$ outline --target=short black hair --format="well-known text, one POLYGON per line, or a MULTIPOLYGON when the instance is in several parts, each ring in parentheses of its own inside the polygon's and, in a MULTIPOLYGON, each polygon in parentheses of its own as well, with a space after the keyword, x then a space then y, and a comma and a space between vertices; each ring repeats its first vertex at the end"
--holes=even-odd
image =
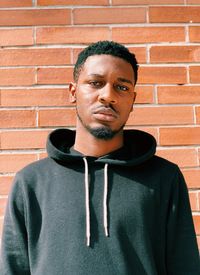
POLYGON ((136 84, 138 76, 138 63, 134 54, 129 51, 126 47, 121 44, 117 43, 113 41, 99 41, 90 45, 79 53, 78 58, 75 65, 73 74, 74 80, 76 83, 78 81, 79 75, 82 68, 86 60, 89 56, 105 54, 110 55, 121 58, 126 61, 132 66, 134 74, 134 78, 135 84, 136 84))

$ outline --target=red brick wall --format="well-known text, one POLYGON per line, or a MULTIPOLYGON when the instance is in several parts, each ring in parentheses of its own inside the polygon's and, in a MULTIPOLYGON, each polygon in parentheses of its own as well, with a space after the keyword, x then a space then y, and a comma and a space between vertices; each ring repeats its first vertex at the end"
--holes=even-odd
POLYGON ((136 127, 149 132, 155 136, 158 142, 158 154, 179 164, 188 184, 196 231, 200 247, 200 43, 200 0, 29 0, 0 0, 0 7, 0 215, 1 227, 7 197, 11 184, 12 179, 16 171, 29 163, 45 156, 45 142, 47 134, 55 127, 74 126, 75 122, 74 106, 68 102, 68 84, 72 77, 73 65, 79 51, 89 43, 99 40, 111 39, 127 45, 136 55, 140 64, 139 79, 137 88, 138 96, 134 111, 127 123, 128 127, 136 127))

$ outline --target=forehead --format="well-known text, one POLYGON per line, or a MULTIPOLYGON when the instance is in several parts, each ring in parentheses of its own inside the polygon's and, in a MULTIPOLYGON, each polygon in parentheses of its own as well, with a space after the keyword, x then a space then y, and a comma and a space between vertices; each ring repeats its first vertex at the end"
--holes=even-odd
POLYGON ((106 75, 115 74, 121 77, 126 77, 132 80, 134 79, 134 74, 133 69, 130 63, 121 58, 110 55, 102 54, 100 55, 93 55, 88 57, 84 64, 80 73, 80 75, 82 74, 86 75, 95 74, 106 75))

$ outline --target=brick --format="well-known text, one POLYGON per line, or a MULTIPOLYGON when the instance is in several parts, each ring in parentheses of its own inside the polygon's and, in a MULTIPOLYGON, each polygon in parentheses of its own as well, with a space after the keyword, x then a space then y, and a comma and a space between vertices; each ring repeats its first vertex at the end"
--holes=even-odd
POLYGON ((196 118, 198 124, 200 124, 200 107, 199 106, 195 108, 196 118))
POLYGON ((1 216, 0 219, 0 240, 1 240, 3 229, 3 216, 1 216))
POLYGON ((158 104, 179 104, 183 103, 188 104, 196 104, 200 103, 200 86, 159 86, 157 89, 158 104))
POLYGON ((130 23, 145 23, 146 21, 146 8, 142 8, 138 7, 140 8, 90 8, 86 9, 86 8, 75 9, 73 14, 74 16, 74 24, 109 24, 130 23))
POLYGON ((200 62, 200 47, 198 46, 155 46, 150 49, 150 59, 151 63, 170 63, 195 62, 200 62))
POLYGON ((37 3, 38 6, 42 6, 59 5, 73 5, 71 6, 80 5, 82 6, 87 5, 99 5, 97 6, 103 5, 107 5, 109 4, 109 0, 38 0, 37 3))
POLYGON ((138 62, 138 63, 142 64, 140 63, 146 63, 147 61, 146 47, 128 47, 129 51, 134 54, 135 54, 136 57, 138 62))
POLYGON ((200 210, 200 190, 198 190, 198 196, 197 201, 198 199, 197 203, 198 201, 198 210, 200 210))
POLYGON ((108 40, 110 37, 109 32, 110 34, 109 28, 103 27, 71 27, 44 27, 42 28, 38 28, 36 32, 36 38, 37 44, 64 44, 62 43, 76 44, 80 43, 85 44, 92 43, 100 40, 108 40))
POLYGON ((32 5, 32 0, 8 0, 10 1, 6 0, 1 0, 0 3, 0 8, 7 8, 11 7, 9 8, 18 7, 31 7, 32 5))
POLYGON ((127 120, 127 125, 131 126, 132 125, 163 125, 190 124, 194 123, 193 114, 193 108, 189 106, 171 106, 159 107, 161 106, 155 107, 139 107, 135 106, 129 117, 128 122, 127 120))
POLYGON ((199 209, 198 196, 198 192, 191 191, 193 192, 189 192, 190 203, 192 211, 198 211, 199 209))
POLYGON ((70 62, 70 49, 0 49, 0 66, 18 66, 47 65, 62 65, 69 64, 70 62))
POLYGON ((186 70, 186 68, 182 67, 156 67, 150 66, 146 67, 140 66, 139 68, 138 83, 141 84, 156 84, 154 83, 161 84, 183 84, 187 83, 186 70))
POLYGON ((0 128, 7 128, 34 127, 36 124, 36 116, 35 111, 31 110, 0 110, 0 128))
POLYGON ((7 202, 7 198, 0 198, 0 216, 3 216, 5 212, 7 202))
POLYGON ((0 147, 2 150, 15 149, 42 149, 46 147, 46 142, 47 136, 49 133, 49 131, 45 131, 39 130, 41 131, 14 131, 2 132, 1 135, 1 147, 0 147))
POLYGON ((66 84, 72 81, 73 81, 73 69, 71 68, 59 68, 53 67, 55 68, 38 68, 37 71, 37 83, 40 84, 66 84))
POLYGON ((198 151, 199 163, 200 161, 200 149, 199 147, 198 151))
POLYGON ((153 103, 154 99, 153 92, 153 86, 137 86, 136 84, 135 91, 137 94, 135 103, 138 104, 148 104, 153 103))
POLYGON ((191 83, 200 83, 200 66, 190 66, 189 70, 190 80, 191 83))
POLYGON ((189 27, 189 36, 190 42, 200 42, 200 26, 193 26, 189 27))
MULTIPOLYGON (((155 0, 157 1, 153 0, 112 0, 112 4, 115 5, 158 5, 163 4, 161 5, 178 4, 184 4, 184 0, 155 0)), ((198 1, 200 0, 196 0, 198 1)))
POLYGON ((197 154, 195 149, 191 149, 185 148, 187 149, 168 149, 162 150, 164 149, 158 149, 157 151, 157 155, 169 160, 179 165, 179 167, 185 168, 188 167, 193 167, 198 165, 197 158, 197 154))
POLYGON ((11 189, 13 178, 12 176, 0 176, 0 193, 1 197, 3 194, 3 196, 8 195, 11 189))
POLYGON ((184 29, 183 27, 117 27, 112 29, 112 39, 120 43, 149 43, 168 42, 180 42, 185 40, 185 36, 184 29))
POLYGON ((40 110, 39 113, 39 126, 45 127, 50 126, 71 126, 75 126, 76 120, 76 112, 74 108, 69 108, 71 109, 57 109, 51 110, 53 109, 47 110, 40 110))
POLYGON ((24 106, 63 106, 72 105, 69 101, 69 94, 68 89, 55 88, 53 89, 11 89, 7 90, 3 89, 0 91, 1 99, 1 106, 7 107, 8 106, 12 106, 10 107, 17 106, 17 107, 24 106))
POLYGON ((181 6, 182 7, 178 6, 174 7, 150 7, 149 10, 149 21, 152 23, 196 23, 200 22, 200 7, 196 7, 186 6, 185 7, 181 6))
POLYGON ((34 10, 1 10, 0 13, 0 26, 32 26, 51 25, 63 25, 70 24, 71 22, 70 13, 70 9, 36 9, 34 10))
POLYGON ((14 69, 12 68, 10 69, 0 69, 0 86, 6 86, 25 85, 34 85, 35 83, 35 69, 31 68, 18 68, 14 69))
POLYGON ((178 127, 174 128, 161 128, 159 129, 160 135, 160 145, 165 146, 185 145, 199 145, 200 141, 199 136, 200 138, 200 127, 178 127))
POLYGON ((33 29, 0 29, 0 46, 18 46, 33 45, 34 41, 33 40, 33 29))
POLYGON ((200 188, 200 170, 198 169, 187 169, 182 171, 187 184, 188 188, 193 189, 200 188))
POLYGON ((194 224, 195 228, 196 234, 200 234, 200 215, 199 214, 197 215, 193 215, 194 224))
POLYGON ((197 5, 195 4, 199 5, 200 4, 199 0, 186 0, 187 4, 192 4, 197 5))
POLYGON ((21 169, 28 164, 32 162, 37 160, 37 158, 36 154, 1 154, 0 157, 0 173, 14 173, 21 169))
POLYGON ((77 60, 79 54, 85 47, 84 48, 82 47, 80 48, 73 48, 72 51, 72 64, 75 64, 77 60))

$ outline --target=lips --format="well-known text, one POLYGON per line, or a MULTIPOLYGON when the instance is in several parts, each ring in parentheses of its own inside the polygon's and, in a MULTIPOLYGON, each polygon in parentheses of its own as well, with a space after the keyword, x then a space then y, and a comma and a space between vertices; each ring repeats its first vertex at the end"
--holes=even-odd
POLYGON ((113 121, 117 119, 118 117, 117 113, 116 111, 109 107, 100 107, 96 109, 93 113, 94 117, 99 120, 104 121, 112 122, 113 121))

